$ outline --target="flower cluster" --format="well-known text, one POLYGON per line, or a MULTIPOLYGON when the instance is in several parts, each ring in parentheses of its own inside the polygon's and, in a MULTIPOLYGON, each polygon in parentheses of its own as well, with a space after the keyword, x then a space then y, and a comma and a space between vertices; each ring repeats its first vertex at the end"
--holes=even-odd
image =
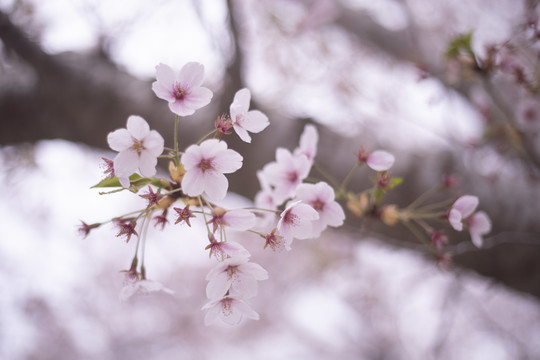
MULTIPOLYGON (((209 103, 213 96, 212 91, 202 86, 204 79, 204 66, 190 61, 178 73, 166 64, 156 66, 156 81, 151 85, 155 95, 167 102, 175 117, 172 147, 165 147, 165 139, 141 117, 133 115, 128 118, 126 128, 113 131, 107 137, 110 148, 118 152, 114 160, 105 159, 107 177, 95 186, 101 188, 114 187, 113 192, 127 190, 135 193, 147 189, 140 197, 146 200, 146 207, 109 220, 118 228, 118 236, 124 237, 127 242, 136 237, 135 253, 130 268, 126 271, 124 286, 120 293, 121 301, 140 293, 160 292, 173 293, 170 289, 159 283, 148 279, 144 257, 147 229, 153 221, 155 228, 163 229, 167 226, 191 226, 191 219, 197 218, 205 224, 208 243, 205 248, 216 263, 208 274, 206 292, 208 303, 201 308, 206 311, 205 324, 209 325, 218 319, 230 324, 238 324, 245 318, 258 320, 259 316, 248 302, 258 294, 258 281, 267 279, 269 275, 263 267, 252 261, 250 251, 234 238, 237 231, 254 233, 265 241, 261 245, 274 251, 290 250, 294 239, 302 240, 319 237, 327 227, 338 227, 344 224, 345 212, 340 202, 344 202, 353 215, 360 217, 375 217, 392 226, 400 222, 409 227, 413 221, 428 230, 438 252, 447 241, 446 236, 424 223, 424 219, 434 216, 443 217, 437 207, 417 208, 424 198, 402 210, 394 204, 382 204, 386 194, 401 183, 401 179, 392 177, 389 172, 395 161, 394 155, 382 150, 367 152, 362 146, 356 155, 353 167, 341 183, 320 168, 315 162, 319 137, 317 129, 313 124, 306 125, 294 150, 277 147, 274 160, 256 173, 261 189, 255 197, 253 206, 246 208, 225 208, 222 203, 230 186, 226 175, 238 171, 243 165, 243 156, 229 147, 224 137, 232 134, 231 128, 242 141, 251 143, 253 134, 261 133, 269 124, 269 118, 260 110, 250 110, 251 93, 246 87, 237 91, 229 108, 229 114, 220 114, 214 124, 214 130, 183 150, 178 147, 177 130, 180 118, 192 114, 209 103), (373 188, 357 193, 347 190, 354 174, 364 164, 376 173, 373 188), (159 158, 168 161, 169 179, 155 177, 159 158), (314 178, 312 172, 320 173, 322 179, 314 178)), ((480 247, 483 235, 490 230, 489 218, 482 212, 474 213, 479 200, 472 196, 465 196, 458 199, 444 215, 454 229, 461 231, 465 226, 469 229, 474 243, 480 247)), ((88 224, 83 222, 79 229, 84 236, 107 222, 88 224)))

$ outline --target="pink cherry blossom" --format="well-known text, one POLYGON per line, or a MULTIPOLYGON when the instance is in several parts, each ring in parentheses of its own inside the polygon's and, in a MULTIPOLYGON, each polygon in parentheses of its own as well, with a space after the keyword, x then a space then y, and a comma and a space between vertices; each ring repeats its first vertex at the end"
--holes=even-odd
POLYGON ((278 203, 277 205, 275 197, 274 192, 267 179, 262 171, 257 171, 256 175, 258 179, 261 186, 261 190, 256 194, 254 199, 255 205, 258 208, 273 210, 277 209, 278 203))
POLYGON ((273 193, 276 204, 280 204, 286 199, 293 196, 297 186, 308 176, 312 165, 306 156, 302 154, 294 157, 289 150, 282 148, 278 148, 276 151, 276 161, 267 164, 263 169, 263 175, 268 183, 275 188, 273 193))
POLYGON ((312 237, 318 237, 323 230, 328 226, 338 227, 342 225, 345 218, 345 214, 340 204, 335 201, 335 194, 333 189, 326 182, 320 182, 316 184, 300 184, 296 190, 296 198, 309 205, 319 213, 319 220, 312 223, 312 237))
POLYGON ((281 214, 277 225, 277 229, 280 235, 284 237, 286 250, 290 250, 290 245, 292 242, 293 238, 304 239, 311 237, 313 224, 314 221, 319 219, 319 214, 314 208, 309 205, 304 203, 300 200, 290 202, 287 207, 281 214))
POLYGON ((297 156, 302 154, 306 156, 310 162, 314 162, 313 161, 316 155, 317 149, 318 140, 319 136, 318 137, 318 132, 315 126, 308 123, 304 128, 303 132, 300 137, 299 146, 294 150, 293 155, 297 156))
POLYGON ((236 92, 233 102, 230 106, 230 114, 234 130, 242 140, 248 143, 252 142, 249 133, 247 132, 258 133, 265 129, 269 124, 268 117, 259 110, 253 110, 249 111, 249 108, 251 96, 250 89, 244 88, 236 92))
POLYGON ((478 247, 481 247, 483 243, 483 236, 491 231, 492 225, 490 220, 487 214, 482 211, 480 211, 473 214, 468 220, 469 231, 473 244, 478 247))
POLYGON ((174 113, 180 116, 185 116, 193 114, 196 110, 206 106, 210 101, 213 95, 212 91, 207 88, 201 86, 204 76, 204 65, 194 62, 189 62, 183 66, 179 73, 175 73, 172 68, 164 64, 160 64, 156 66, 156 81, 152 84, 152 88, 157 97, 168 101, 170 110, 174 113))
POLYGON ((395 157, 390 153, 386 151, 382 150, 377 150, 370 153, 366 152, 362 146, 357 155, 359 164, 365 163, 372 169, 376 171, 385 171, 390 169, 393 165, 395 161, 395 157))
POLYGON ((470 195, 464 195, 457 199, 452 206, 449 213, 448 219, 450 223, 455 230, 459 231, 463 230, 463 220, 470 216, 474 212, 477 207, 479 203, 478 197, 470 195))
POLYGON ((244 257, 232 257, 218 263, 208 274, 206 278, 209 282, 206 289, 206 292, 209 299, 213 300, 222 298, 228 292, 232 295, 240 296, 243 298, 250 298, 256 296, 257 292, 257 280, 264 280, 268 278, 268 273, 258 264, 250 262, 248 258, 244 257))
POLYGON ((218 318, 230 325, 236 325, 240 323, 244 316, 254 320, 259 320, 259 314, 250 308, 251 307, 239 297, 229 295, 220 299, 211 301, 203 306, 202 310, 207 310, 205 317, 205 325, 208 326, 215 322, 218 318))
POLYGON ((252 228, 255 224, 255 215, 251 211, 243 209, 226 210, 218 208, 213 210, 213 218, 207 222, 213 224, 213 232, 215 233, 218 227, 226 226, 232 229, 237 230, 243 231, 252 228))
POLYGON ((229 183, 224 174, 234 172, 241 168, 243 159, 241 155, 232 149, 228 149, 225 142, 214 139, 204 140, 200 145, 192 145, 187 148, 181 159, 183 165, 186 172, 181 183, 182 191, 189 196, 198 196, 204 193, 213 200, 220 200, 224 198, 227 192, 229 183))
POLYGON ((122 186, 126 188, 130 186, 129 176, 131 175, 138 169, 144 177, 150 177, 156 174, 157 157, 163 152, 164 146, 164 139, 156 130, 150 130, 148 123, 142 117, 133 115, 127 119, 127 128, 116 130, 108 134, 107 140, 110 147, 114 150, 119 152, 115 158, 113 164, 115 174, 118 178, 122 186))
POLYGON ((210 244, 206 246, 205 250, 210 250, 209 256, 211 257, 213 255, 220 261, 228 256, 233 257, 250 257, 250 253, 245 247, 238 243, 230 241, 217 241, 212 233, 208 235, 210 244))

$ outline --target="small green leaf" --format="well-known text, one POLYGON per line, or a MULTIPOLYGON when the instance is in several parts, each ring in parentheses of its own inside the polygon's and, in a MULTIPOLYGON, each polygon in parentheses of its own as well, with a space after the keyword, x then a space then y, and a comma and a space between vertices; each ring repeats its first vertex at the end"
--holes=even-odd
POLYGON ((462 34, 455 37, 452 40, 449 44, 447 51, 445 53, 446 58, 453 58, 459 55, 460 53, 464 52, 474 57, 474 53, 472 49, 471 43, 472 39, 472 32, 467 32, 469 33, 462 34))
POLYGON ((388 190, 390 190, 398 186, 403 182, 403 178, 399 177, 393 177, 395 178, 391 178, 389 185, 387 187, 388 190))
MULTIPOLYGON (((117 177, 112 177, 114 178, 108 178, 104 179, 97 184, 91 187, 92 188, 99 188, 118 187, 122 187, 117 177)), ((142 177, 137 174, 132 174, 129 178, 131 182, 136 181, 142 177)))

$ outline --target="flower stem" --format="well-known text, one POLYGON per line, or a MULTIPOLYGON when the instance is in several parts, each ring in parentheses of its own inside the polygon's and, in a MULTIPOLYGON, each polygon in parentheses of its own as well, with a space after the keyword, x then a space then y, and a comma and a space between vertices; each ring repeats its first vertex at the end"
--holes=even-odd
POLYGON ((178 153, 179 155, 178 132, 178 128, 179 116, 177 115, 175 116, 174 129, 174 158, 176 166, 180 165, 179 164, 179 158, 178 153))
POLYGON ((196 144, 198 145, 203 141, 212 135, 218 130, 214 129, 212 131, 208 133, 199 140, 196 144))

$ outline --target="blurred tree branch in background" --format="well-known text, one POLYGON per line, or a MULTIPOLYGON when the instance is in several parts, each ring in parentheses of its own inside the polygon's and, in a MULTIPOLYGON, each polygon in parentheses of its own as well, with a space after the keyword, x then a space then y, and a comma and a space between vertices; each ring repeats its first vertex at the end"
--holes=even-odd
MULTIPOLYGON (((268 98, 254 97, 255 107, 264 109, 273 124, 265 135, 252 145, 233 140, 231 146, 245 155, 245 167, 230 178, 232 191, 251 197, 257 190, 253 173, 271 159, 276 146, 292 147, 307 120, 328 125, 321 132, 320 163, 338 174, 346 172, 346 164, 355 159, 350 148, 362 145, 358 138, 370 138, 378 129, 371 129, 369 120, 361 129, 365 136, 345 137, 340 124, 327 124, 315 114, 283 111, 288 86, 299 87, 303 83, 301 53, 305 51, 309 61, 320 61, 321 70, 336 80, 326 85, 329 94, 351 106, 351 114, 376 122, 378 115, 355 114, 354 104, 364 91, 351 74, 366 60, 392 69, 397 67, 416 72, 420 81, 431 78, 444 87, 450 97, 459 97, 484 120, 483 143, 469 144, 456 142, 450 150, 436 149, 420 162, 411 161, 398 168, 407 188, 395 201, 408 204, 432 182, 451 172, 459 173, 465 190, 478 193, 494 221, 493 237, 486 242, 500 244, 483 250, 465 251, 455 258, 457 264, 473 269, 517 289, 540 297, 540 224, 538 220, 538 180, 540 173, 540 119, 538 50, 537 1, 513 3, 522 15, 521 22, 504 24, 513 29, 511 38, 504 42, 486 45, 481 53, 467 32, 458 33, 448 24, 469 10, 473 13, 491 2, 471 5, 462 4, 461 14, 450 4, 429 5, 420 1, 389 1, 402 15, 403 25, 393 28, 382 24, 373 13, 336 1, 280 0, 249 8, 249 2, 227 0, 229 47, 222 53, 224 70, 221 89, 216 89, 212 104, 186 122, 182 136, 186 142, 193 141, 207 131, 197 124, 203 123, 210 129, 214 117, 227 110, 236 90, 249 85, 250 68, 264 68, 282 85, 267 91, 268 98), (479 171, 488 161, 484 157, 486 149, 505 159, 496 183, 479 171), (447 23, 420 22, 419 9, 433 6, 448 7, 438 12, 448 14, 447 23), (334 60, 332 47, 334 38, 351 46, 350 53, 358 57, 338 56, 338 65, 329 64, 334 60), (300 13, 296 22, 281 18, 280 14, 288 11, 300 13), (512 178, 530 179, 518 184, 512 178), (257 56, 251 54, 259 46, 257 56), (469 158, 469 167, 463 164, 469 158)), ((106 133, 123 126, 128 115, 137 114, 154 121, 152 127, 165 135, 170 127, 168 108, 151 93, 151 81, 140 79, 123 70, 111 58, 102 44, 89 52, 51 54, 45 51, 34 33, 14 21, 15 8, 12 12, 0 11, 1 65, 0 93, 1 145, 32 143, 39 140, 60 138, 106 149, 106 133)), ((376 226, 372 228, 400 241, 398 246, 409 246, 403 240, 415 240, 401 228, 386 230, 376 226)), ((388 97, 395 98, 404 95, 396 88, 388 97)), ((376 106, 384 108, 384 100, 376 106)), ((358 180, 357 187, 366 185, 358 180)))

